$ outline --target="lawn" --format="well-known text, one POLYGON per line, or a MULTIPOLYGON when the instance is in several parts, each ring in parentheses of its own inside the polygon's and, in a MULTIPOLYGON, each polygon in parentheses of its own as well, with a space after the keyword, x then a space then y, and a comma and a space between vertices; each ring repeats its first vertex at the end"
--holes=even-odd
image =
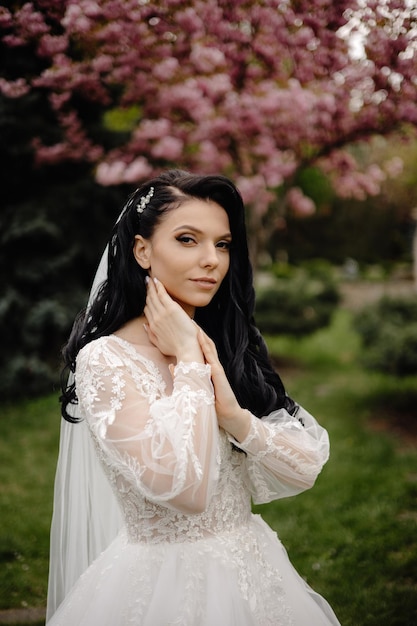
POLYGON ((289 393, 314 414, 329 431, 331 442, 331 457, 313 489, 290 500, 279 501, 259 508, 263 516, 278 532, 295 566, 311 585, 331 602, 343 626, 414 626, 417 622, 417 439, 397 430, 399 412, 411 396, 417 402, 417 387, 415 379, 405 379, 400 382, 375 373, 363 371, 358 364, 359 345, 350 328, 350 313, 340 310, 331 328, 304 339, 272 338, 268 342, 272 353, 282 356, 282 373, 289 393))
MULTIPOLYGON (((399 413, 404 398, 417 397, 416 382, 408 378, 400 382, 363 370, 358 363, 358 343, 350 328, 350 313, 340 310, 330 328, 303 339, 285 338, 269 338, 268 343, 277 360, 289 393, 315 415, 328 430, 331 438, 331 458, 311 491, 292 498, 256 508, 279 534, 295 566, 311 585, 331 602, 343 626, 410 626, 416 624, 417 606, 417 452, 416 441, 388 427, 390 419, 399 413)), ((2 406, 0 453, 0 495, 1 517, 0 544, 0 609, 44 606, 47 581, 49 527, 59 425, 59 410, 56 394, 38 400, 2 406)))

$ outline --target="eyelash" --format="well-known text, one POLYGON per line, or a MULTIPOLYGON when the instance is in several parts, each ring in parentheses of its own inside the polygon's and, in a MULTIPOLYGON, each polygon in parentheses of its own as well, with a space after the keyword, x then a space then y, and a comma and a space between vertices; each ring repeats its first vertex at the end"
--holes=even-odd
MULTIPOLYGON (((196 241, 193 237, 186 235, 182 235, 175 238, 181 243, 188 244, 192 243, 196 243, 196 241)), ((231 246, 231 242, 225 241, 221 241, 216 245, 221 249, 223 249, 230 250, 231 246)))

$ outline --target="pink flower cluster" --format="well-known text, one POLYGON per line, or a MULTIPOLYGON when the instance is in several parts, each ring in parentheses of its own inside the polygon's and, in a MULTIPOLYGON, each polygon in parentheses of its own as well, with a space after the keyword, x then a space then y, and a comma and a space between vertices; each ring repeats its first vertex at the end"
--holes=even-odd
MULTIPOLYGON (((31 45, 46 67, 38 75, 1 77, 0 90, 5 97, 22 98, 31 90, 46 90, 63 139, 54 146, 45 146, 40 138, 33 138, 39 162, 86 159, 95 164, 97 180, 104 185, 138 182, 160 168, 174 164, 197 171, 221 171, 238 178, 243 194, 259 216, 265 213, 276 189, 285 183, 288 188, 297 169, 313 164, 323 168, 341 195, 359 197, 378 192, 384 173, 374 165, 363 171, 344 147, 378 133, 385 134, 404 123, 417 124, 417 82, 415 76, 417 53, 417 12, 405 0, 369 1, 365 4, 352 0, 303 0, 293 3, 276 0, 224 2, 220 0, 147 0, 45 0, 41 3, 28 2, 16 10, 0 8, 0 23, 4 43, 12 48, 31 45), (90 101, 102 105, 103 110, 128 110, 133 105, 139 108, 137 121, 122 146, 109 150, 90 139, 82 105, 90 101), (361 42, 361 54, 352 54, 350 42, 361 42)), ((284 201, 291 211, 308 216, 314 209, 314 203, 297 186, 288 192, 284 201)))

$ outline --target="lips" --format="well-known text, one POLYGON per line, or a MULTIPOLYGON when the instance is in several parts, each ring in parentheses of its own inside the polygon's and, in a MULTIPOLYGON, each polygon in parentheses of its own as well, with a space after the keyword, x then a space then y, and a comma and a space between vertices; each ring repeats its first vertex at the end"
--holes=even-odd
POLYGON ((206 282, 214 284, 216 284, 217 281, 214 278, 210 277, 198 277, 200 278, 192 279, 193 280, 197 282, 206 282))
POLYGON ((194 283, 204 288, 209 289, 216 285, 218 283, 217 282, 214 278, 210 277, 200 277, 192 280, 194 283))

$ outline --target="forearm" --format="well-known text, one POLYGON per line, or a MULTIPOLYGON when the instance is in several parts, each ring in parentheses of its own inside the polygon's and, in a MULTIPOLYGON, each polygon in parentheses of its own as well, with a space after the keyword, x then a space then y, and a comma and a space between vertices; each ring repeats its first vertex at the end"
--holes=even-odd
POLYGON ((183 362, 184 363, 189 363, 193 362, 203 364, 205 363, 204 355, 197 341, 193 342, 180 346, 176 352, 175 356, 177 363, 183 362))
POLYGON ((262 419, 251 416, 251 426, 246 439, 240 440, 230 439, 246 453, 246 463, 253 488, 252 495, 256 503, 267 502, 277 498, 291 496, 311 487, 314 483, 329 455, 329 442, 327 433, 310 414, 300 408, 305 426, 283 409, 278 410, 262 419))
POLYGON ((219 423, 226 432, 230 435, 238 442, 244 441, 248 436, 251 426, 251 415, 249 411, 240 407, 239 407, 234 415, 228 418, 219 419, 219 423))

